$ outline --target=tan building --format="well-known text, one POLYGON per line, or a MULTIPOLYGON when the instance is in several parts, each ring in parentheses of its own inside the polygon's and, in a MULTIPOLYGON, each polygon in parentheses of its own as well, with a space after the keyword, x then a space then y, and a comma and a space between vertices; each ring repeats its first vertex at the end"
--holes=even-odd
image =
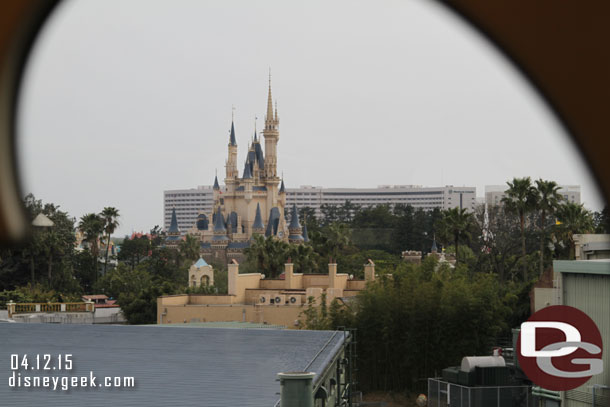
POLYGON ((302 311, 306 309, 310 296, 314 299, 315 305, 319 305, 324 294, 328 305, 336 298, 353 297, 365 288, 367 282, 375 280, 375 264, 370 260, 364 267, 364 280, 351 279, 347 274, 337 273, 337 264, 329 264, 329 274, 306 274, 293 272, 293 263, 285 264, 284 279, 266 279, 262 273, 239 274, 239 263, 234 259, 228 266, 228 295, 208 295, 188 294, 164 296, 157 298, 157 318, 159 324, 171 323, 233 321, 272 324, 297 329, 302 311))
POLYGON ((214 275, 212 266, 207 264, 204 259, 200 257, 198 261, 193 264, 189 269, 188 273, 189 277, 189 287, 210 286, 214 286, 214 275))

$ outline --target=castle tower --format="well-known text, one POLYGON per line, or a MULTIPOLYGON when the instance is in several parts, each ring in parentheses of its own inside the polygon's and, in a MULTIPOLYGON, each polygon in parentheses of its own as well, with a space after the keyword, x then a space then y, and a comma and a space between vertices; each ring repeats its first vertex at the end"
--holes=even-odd
POLYGON ((280 202, 282 207, 285 208, 286 206, 286 194, 284 182, 283 177, 282 179, 278 195, 279 202, 280 202))
POLYGON ((174 208, 173 206, 170 226, 167 232, 167 236, 165 240, 165 245, 169 247, 177 247, 180 240, 181 240, 180 235, 181 233, 178 225, 175 206, 174 208))
POLYGON ((302 235, 302 229, 299 221, 297 207, 296 209, 296 204, 293 204, 291 221, 288 227, 289 233, 288 239, 290 243, 301 243, 305 240, 302 235))
POLYGON ((257 203, 256 213, 253 225, 252 226, 252 235, 257 234, 261 235, 265 233, 265 230, 264 225, 262 221, 262 217, 259 203, 257 203))
POLYGON ((277 179, 277 145, 279 138, 279 119, 277 113, 277 107, 274 116, 271 88, 271 79, 269 76, 269 85, 268 96, 267 111, 265 119, 265 127, 263 131, 263 135, 265 140, 265 175, 267 179, 277 179))
POLYGON ((237 165, 237 146, 235 134, 234 123, 232 119, 230 134, 230 138, 228 146, 228 158, 226 164, 226 175, 225 184, 230 184, 234 183, 238 176, 237 165))
POLYGON ((214 235, 212 238, 213 244, 227 244, 229 239, 227 235, 227 231, 225 225, 224 219, 222 213, 220 205, 217 210, 216 216, 214 222, 214 235))

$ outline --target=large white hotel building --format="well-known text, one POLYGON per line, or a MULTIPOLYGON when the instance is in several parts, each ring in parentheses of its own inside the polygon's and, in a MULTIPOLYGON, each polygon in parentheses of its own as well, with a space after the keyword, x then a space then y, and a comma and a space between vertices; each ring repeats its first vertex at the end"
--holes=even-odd
MULTIPOLYGON (((426 210, 437 208, 443 210, 457 207, 474 210, 476 202, 476 188, 447 186, 443 187, 427 187, 408 185, 385 185, 375 188, 328 188, 309 186, 304 186, 286 189, 286 208, 296 204, 297 208, 310 207, 316 211, 317 216, 321 215, 321 205, 330 205, 341 206, 347 201, 362 207, 367 207, 385 204, 393 205, 398 204, 403 204, 426 210)), ((171 219, 172 208, 175 207, 179 228, 184 233, 193 226, 200 211, 208 213, 213 210, 213 191, 212 186, 201 186, 192 189, 170 190, 164 191, 164 228, 168 230, 171 219)))

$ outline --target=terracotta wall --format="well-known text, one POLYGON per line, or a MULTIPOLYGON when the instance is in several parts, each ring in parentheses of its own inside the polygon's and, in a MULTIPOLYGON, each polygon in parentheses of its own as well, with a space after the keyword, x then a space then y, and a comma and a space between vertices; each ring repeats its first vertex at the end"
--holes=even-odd
POLYGON ((302 278, 304 288, 313 287, 321 287, 325 288, 328 287, 329 279, 329 275, 319 274, 304 274, 302 278))
MULTIPOLYGON (((241 305, 223 306, 211 306, 207 307, 199 306, 190 306, 166 306, 167 313, 163 318, 163 323, 206 322, 237 321, 243 321, 257 323, 265 323, 273 325, 282 325, 288 328, 296 328, 295 321, 299 319, 299 315, 307 307, 286 305, 278 306, 241 305)), ((159 316, 157 321, 160 322, 159 316)))
POLYGON ((188 303, 190 305, 228 305, 233 303, 234 296, 228 295, 205 295, 190 295, 188 303))
POLYGON ((363 280, 348 280, 347 283, 346 289, 353 290, 363 290, 365 287, 367 282, 363 280))
POLYGON ((260 288, 263 289, 284 289, 285 287, 285 280, 277 279, 264 279, 260 281, 260 288))

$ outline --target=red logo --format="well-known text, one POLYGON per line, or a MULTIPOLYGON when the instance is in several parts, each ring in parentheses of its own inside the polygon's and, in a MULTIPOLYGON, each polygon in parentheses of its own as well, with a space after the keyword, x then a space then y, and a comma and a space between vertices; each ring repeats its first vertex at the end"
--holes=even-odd
POLYGON ((564 391, 573 389, 586 383, 592 375, 601 373, 603 369, 602 355, 603 347, 601 335, 595 323, 588 315, 576 308, 559 305, 547 307, 535 313, 522 325, 517 346, 519 363, 522 370, 532 382, 546 389, 556 391, 564 391))

